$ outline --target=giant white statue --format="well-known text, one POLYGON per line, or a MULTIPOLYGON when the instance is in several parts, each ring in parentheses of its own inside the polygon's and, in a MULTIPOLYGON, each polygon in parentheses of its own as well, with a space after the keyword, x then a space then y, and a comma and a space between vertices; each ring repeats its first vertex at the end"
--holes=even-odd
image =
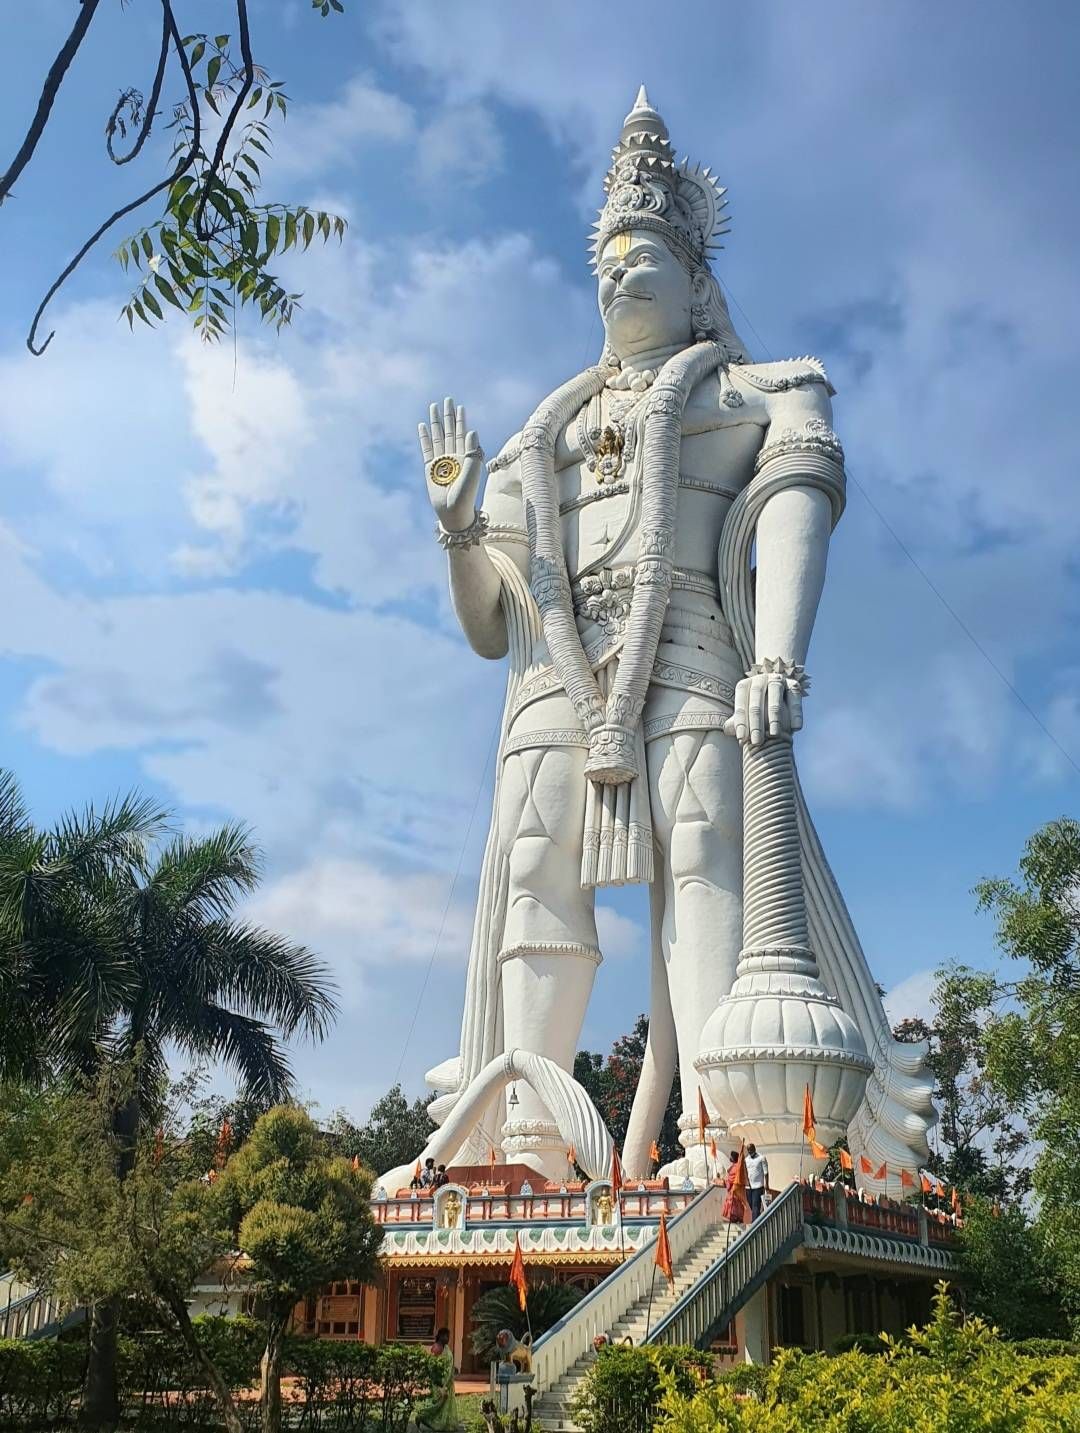
POLYGON ((441 1162, 486 1163, 492 1147, 552 1178, 565 1174, 567 1145, 594 1176, 609 1168, 610 1136, 570 1071, 601 953, 593 907, 597 888, 635 882, 648 884, 653 918, 649 1045, 622 1158, 630 1175, 644 1174, 677 1071, 686 1157, 671 1172, 703 1175, 697 1092, 704 1091, 713 1134, 752 1139, 769 1153, 773 1182, 815 1167, 801 1139, 804 1086, 811 1085, 821 1142, 847 1131, 853 1151, 897 1170, 922 1164, 934 1116, 921 1048, 894 1042, 864 955, 809 818, 792 761, 792 740, 805 721, 807 651, 823 586, 830 535, 844 507, 843 450, 831 426, 830 383, 816 358, 754 364, 735 330, 708 258, 724 228, 724 193, 707 169, 676 161, 665 124, 642 88, 614 151, 592 249, 605 341, 600 361, 550 394, 490 463, 482 501, 483 453, 462 409, 448 398, 419 426, 428 493, 448 560, 452 600, 466 638, 480 657, 509 660, 493 809, 471 941, 460 1052, 429 1073, 439 1128, 425 1152, 441 1162))

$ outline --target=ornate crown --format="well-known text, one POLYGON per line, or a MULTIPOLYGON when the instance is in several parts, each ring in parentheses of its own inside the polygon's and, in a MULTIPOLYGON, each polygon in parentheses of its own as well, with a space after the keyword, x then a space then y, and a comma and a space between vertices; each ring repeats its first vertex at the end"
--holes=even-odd
POLYGON ((729 231, 724 214, 726 191, 706 169, 685 160, 677 164, 664 120, 651 105, 643 84, 631 112, 626 116, 604 185, 606 200, 594 228, 590 252, 594 269, 607 239, 615 233, 636 229, 657 231, 696 265, 708 261, 709 254, 718 247, 718 236, 729 231))

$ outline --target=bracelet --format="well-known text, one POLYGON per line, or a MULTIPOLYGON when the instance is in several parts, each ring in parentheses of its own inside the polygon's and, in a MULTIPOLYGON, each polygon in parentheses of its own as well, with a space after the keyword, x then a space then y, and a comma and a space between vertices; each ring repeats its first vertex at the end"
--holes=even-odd
POLYGON ((781 658, 767 659, 754 663, 747 671, 747 677, 759 675, 777 675, 785 678, 789 685, 804 696, 810 688, 810 680, 803 665, 788 662, 781 658))
POLYGON ((489 525, 489 519, 486 512, 476 508, 471 524, 459 531, 451 531, 444 528, 441 522, 437 524, 435 532, 439 543, 446 551, 465 549, 475 545, 480 545, 487 533, 489 525))

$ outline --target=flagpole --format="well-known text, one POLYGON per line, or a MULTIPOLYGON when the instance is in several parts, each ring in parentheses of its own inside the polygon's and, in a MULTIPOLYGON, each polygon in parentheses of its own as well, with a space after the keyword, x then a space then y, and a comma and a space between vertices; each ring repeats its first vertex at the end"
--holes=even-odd
POLYGON ((651 1312, 655 1282, 656 1265, 654 1261, 651 1275, 649 1297, 647 1309, 647 1318, 645 1335, 643 1341, 647 1344, 651 1325, 651 1312))

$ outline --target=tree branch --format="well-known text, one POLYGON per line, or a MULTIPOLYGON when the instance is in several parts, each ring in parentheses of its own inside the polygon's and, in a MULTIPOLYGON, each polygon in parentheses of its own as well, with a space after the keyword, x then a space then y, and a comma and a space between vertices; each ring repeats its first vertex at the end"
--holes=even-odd
POLYGON ((210 190, 222 162, 227 142, 254 81, 255 73, 251 48, 247 9, 247 0, 236 0, 241 52, 244 63, 244 77, 220 135, 213 158, 206 175, 194 217, 195 233, 201 241, 206 242, 213 236, 203 227, 204 213, 210 190))
POLYGON ((10 167, 0 179, 0 206, 9 195, 12 187, 32 157, 48 123, 52 107, 64 77, 83 40, 99 4, 99 0, 82 0, 80 11, 69 35, 48 72, 33 120, 25 137, 10 167))
POLYGON ((125 155, 118 157, 114 152, 112 141, 120 111, 135 92, 126 90, 117 102, 106 126, 106 144, 108 155, 116 165, 122 165, 130 162, 137 156, 150 134, 159 101, 167 60, 170 42, 169 7, 163 4, 163 17, 160 53, 149 100, 138 135, 130 151, 125 155))
POLYGON ((171 7, 171 0, 162 0, 162 5, 173 46, 185 77, 193 115, 191 143, 187 152, 175 169, 163 180, 128 204, 113 212, 86 241, 46 292, 34 315, 26 341, 28 349, 36 356, 42 356, 50 343, 55 331, 50 332, 39 348, 35 346, 37 327, 44 312, 52 298, 106 231, 122 218, 168 188, 189 169, 194 162, 200 147, 201 125, 198 100, 193 77, 171 7))

